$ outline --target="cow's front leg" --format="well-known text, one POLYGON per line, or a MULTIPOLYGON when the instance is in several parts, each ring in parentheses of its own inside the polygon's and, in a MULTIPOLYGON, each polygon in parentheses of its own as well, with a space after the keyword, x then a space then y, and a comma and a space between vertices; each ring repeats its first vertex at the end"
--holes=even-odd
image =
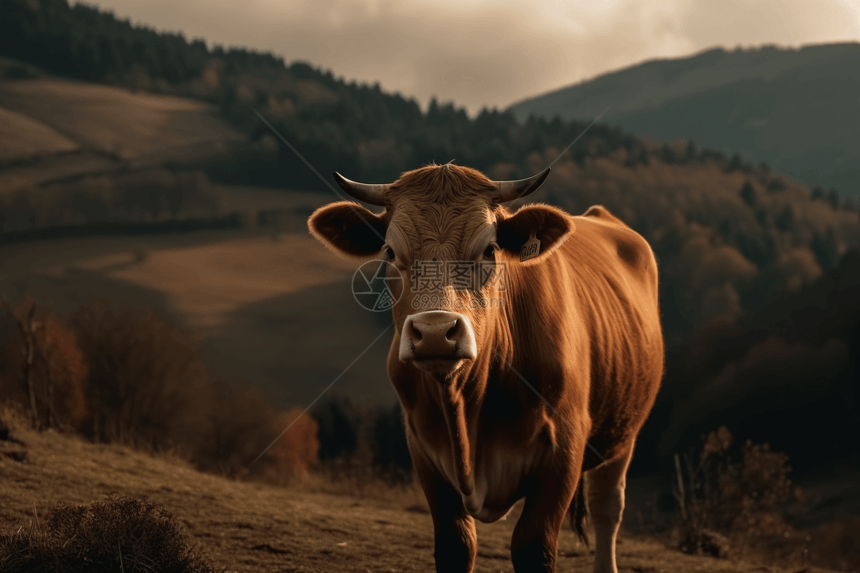
POLYGON ((421 455, 416 455, 413 451, 413 462, 432 515, 435 534, 435 547, 434 554, 437 573, 471 573, 475 563, 477 548, 477 536, 473 518, 466 513, 460 494, 438 474, 435 470, 421 455))
POLYGON ((517 573, 552 573, 556 571, 557 539, 574 494, 580 471, 578 467, 561 468, 552 465, 536 477, 526 496, 523 511, 514 529, 511 546, 511 552, 514 568, 517 573))

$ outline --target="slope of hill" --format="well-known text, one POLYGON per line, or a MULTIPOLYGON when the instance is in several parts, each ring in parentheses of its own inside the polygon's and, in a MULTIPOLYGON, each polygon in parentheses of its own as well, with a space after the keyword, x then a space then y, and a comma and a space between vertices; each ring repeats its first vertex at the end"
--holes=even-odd
MULTIPOLYGON (((285 215, 276 227, 183 233, 163 233, 138 236, 82 237, 0 245, 0 295, 13 303, 29 293, 66 316, 93 297, 150 309, 166 316, 179 327, 193 329, 200 338, 205 361, 220 375, 241 377, 266 390, 279 405, 309 404, 386 326, 391 317, 384 313, 371 313, 357 305, 351 293, 350 281, 358 265, 332 256, 307 234, 306 215, 329 199, 319 194, 248 189, 220 188, 224 209, 278 208, 285 215)), ((384 369, 389 339, 375 344, 334 390, 360 404, 390 404, 397 400, 384 369)))
MULTIPOLYGON (((377 496, 360 498, 314 492, 313 481, 285 488, 236 481, 198 472, 180 460, 163 456, 154 457, 122 446, 92 444, 75 437, 52 432, 36 433, 18 418, 12 420, 12 435, 0 439, 0 531, 7 534, 29 525, 59 503, 85 504, 103 500, 110 493, 147 498, 170 511, 199 551, 206 555, 216 570, 255 573, 290 571, 306 573, 372 571, 416 572, 433 570, 433 536, 431 519, 417 485, 405 490, 379 491, 377 496)), ((797 567, 786 569, 747 561, 687 555, 668 549, 657 541, 622 534, 618 546, 619 571, 680 573, 690 570, 717 573, 766 571, 797 571, 797 567)), ((479 551, 475 572, 511 572, 509 543, 519 506, 508 520, 492 524, 478 524, 479 551)), ((578 543, 567 526, 559 538, 559 570, 591 570, 594 552, 578 543)), ((827 573, 824 569, 809 567, 807 573, 827 573)))
POLYGON ((118 159, 137 162, 165 160, 182 161, 184 154, 210 152, 211 148, 226 147, 229 142, 243 141, 244 137, 224 123, 218 116, 216 107, 198 100, 141 92, 136 93, 123 88, 56 78, 31 79, 4 81, 0 86, 0 105, 48 125, 90 150, 113 155, 118 159))
POLYGON ((749 50, 712 49, 688 58, 650 61, 514 104, 508 109, 522 121, 531 115, 548 119, 557 115, 566 120, 590 120, 612 104, 604 120, 622 127, 625 131, 666 141, 682 138, 728 154, 738 153, 754 162, 762 161, 813 186, 835 187, 846 194, 860 197, 860 149, 856 144, 860 131, 860 108, 855 104, 860 98, 860 43, 809 45, 797 50, 766 46, 749 50))
POLYGON ((52 154, 73 152, 80 148, 77 144, 50 127, 25 115, 0 107, 0 162, 10 162, 28 159, 33 157, 52 154))
POLYGON ((108 173, 169 163, 182 164, 224 155, 245 141, 246 137, 229 126, 220 118, 216 107, 198 100, 132 91, 128 89, 49 77, 4 80, 0 85, 0 155, 0 193, 23 187, 43 184, 85 174, 108 173))

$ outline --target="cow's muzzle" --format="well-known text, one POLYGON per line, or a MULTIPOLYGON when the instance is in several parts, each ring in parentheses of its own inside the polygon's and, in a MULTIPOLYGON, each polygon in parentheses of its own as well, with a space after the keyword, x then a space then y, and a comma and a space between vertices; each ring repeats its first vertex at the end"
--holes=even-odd
POLYGON ((432 310, 414 314, 407 317, 402 328, 399 358, 402 362, 412 362, 417 368, 434 373, 448 373, 457 370, 465 361, 474 359, 478 355, 474 331, 468 318, 464 314, 439 310, 432 310))

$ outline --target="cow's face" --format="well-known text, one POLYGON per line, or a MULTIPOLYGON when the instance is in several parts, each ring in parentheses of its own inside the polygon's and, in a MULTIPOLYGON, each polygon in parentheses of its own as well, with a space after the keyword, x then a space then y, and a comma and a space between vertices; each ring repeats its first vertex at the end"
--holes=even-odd
MULTIPOLYGON (((484 342, 496 316, 512 303, 513 265, 539 264, 574 231, 574 223, 562 211, 546 205, 529 205, 512 214, 500 202, 514 198, 500 193, 500 185, 474 170, 449 164, 428 167, 405 173, 392 185, 378 187, 379 195, 356 194, 360 199, 375 199, 387 209, 378 215, 352 202, 333 203, 318 210, 309 219, 309 229, 322 243, 340 255, 364 259, 380 259, 393 263, 387 266, 390 281, 397 302, 393 308, 393 317, 400 339, 398 359, 402 362, 443 377, 462 370, 482 352, 489 351, 484 342), (521 261, 521 249, 534 237, 541 244, 528 260, 521 261)), ((338 181, 348 192, 350 182, 338 181)))

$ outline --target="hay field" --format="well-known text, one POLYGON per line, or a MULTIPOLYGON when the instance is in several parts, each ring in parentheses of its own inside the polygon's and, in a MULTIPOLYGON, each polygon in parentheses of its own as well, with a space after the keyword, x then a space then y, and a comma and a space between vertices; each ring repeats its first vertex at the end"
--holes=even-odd
POLYGON ((25 115, 0 107, 0 163, 11 162, 40 156, 77 151, 80 147, 77 143, 48 126, 25 115))
MULTIPOLYGON (((153 162, 166 159, 177 160, 186 155, 192 155, 224 148, 231 142, 244 141, 244 136, 230 127, 218 117, 214 106, 191 99, 140 92, 135 93, 123 88, 48 77, 31 79, 7 80, 0 83, 0 106, 26 116, 55 130, 73 142, 87 149, 113 155, 120 159, 153 162)), ((26 135, 36 137, 29 129, 26 135)))
MULTIPOLYGON (((271 232, 238 230, 129 236, 78 238, 0 246, 0 294, 17 301, 29 292, 61 312, 69 313, 94 296, 159 311, 179 325, 197 331, 205 360, 221 376, 239 376, 264 387, 281 406, 308 405, 390 322, 388 313, 372 313, 358 306, 351 293, 351 281, 358 264, 336 258, 307 234, 304 215, 296 215, 290 226, 295 231, 274 236, 271 232)), ((396 398, 384 368, 390 340, 389 332, 364 355, 332 390, 364 404, 393 404, 396 398)), ((292 194, 282 199, 311 209, 313 202, 326 203, 328 196, 292 194)), ((233 191, 233 200, 255 205, 247 191, 233 191)))

